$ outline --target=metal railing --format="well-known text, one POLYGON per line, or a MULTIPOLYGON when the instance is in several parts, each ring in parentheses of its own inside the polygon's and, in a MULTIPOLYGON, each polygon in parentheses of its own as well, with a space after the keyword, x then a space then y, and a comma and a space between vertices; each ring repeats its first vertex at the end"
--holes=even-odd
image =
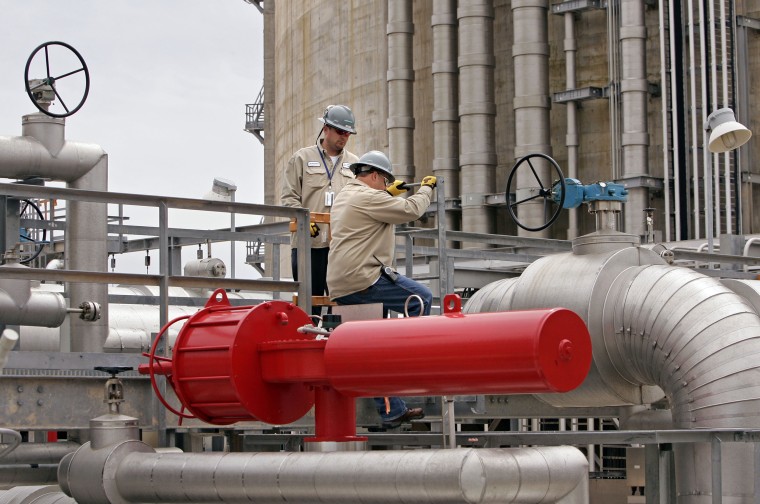
MULTIPOLYGON (((128 235, 144 237, 131 242, 127 240, 123 253, 138 250, 157 250, 159 254, 159 271, 157 275, 129 273, 110 273, 105 271, 107 257, 103 258, 104 271, 86 271, 52 270, 40 268, 0 268, 0 278, 32 279, 43 281, 82 282, 158 286, 162 317, 165 318, 169 301, 168 290, 171 286, 190 288, 216 288, 298 293, 299 306, 307 312, 311 309, 310 257, 306 256, 299 264, 299 282, 270 279, 247 279, 190 277, 173 274, 170 268, 170 252, 184 246, 196 245, 200 242, 221 241, 237 242, 260 241, 278 246, 289 242, 288 222, 240 227, 233 230, 218 230, 175 228, 169 227, 169 210, 177 210, 267 216, 296 221, 296 241, 303 250, 309 247, 309 210, 277 206, 172 197, 33 186, 0 183, 0 194, 19 199, 54 199, 68 201, 82 201, 117 205, 121 216, 125 206, 156 208, 158 215, 158 226, 127 225, 122 222, 108 225, 108 235, 117 237, 120 242, 128 235)), ((41 221, 39 225, 60 229, 60 224, 41 221)), ((167 322, 161 319, 161 327, 167 322)))

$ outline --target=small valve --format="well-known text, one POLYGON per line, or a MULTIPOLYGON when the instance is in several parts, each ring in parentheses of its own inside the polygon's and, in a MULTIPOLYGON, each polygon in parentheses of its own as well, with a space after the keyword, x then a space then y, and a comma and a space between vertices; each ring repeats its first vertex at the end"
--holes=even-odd
POLYGON ((120 373, 133 370, 133 367, 117 366, 99 366, 94 368, 95 370, 107 373, 112 376, 106 381, 104 393, 104 402, 108 404, 110 414, 119 414, 119 405, 125 400, 122 381, 117 375, 120 373))
POLYGON ((71 308, 67 309, 67 313, 79 313, 80 319, 91 322, 99 320, 101 317, 101 307, 99 303, 91 301, 85 301, 80 304, 78 308, 71 308))

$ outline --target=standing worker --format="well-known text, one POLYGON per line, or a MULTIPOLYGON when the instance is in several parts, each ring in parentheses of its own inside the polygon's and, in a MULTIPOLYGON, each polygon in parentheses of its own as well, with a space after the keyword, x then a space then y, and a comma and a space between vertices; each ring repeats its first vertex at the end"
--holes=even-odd
MULTIPOLYGON (((390 310, 403 313, 409 297, 408 310, 410 314, 430 315, 432 293, 429 288, 392 270, 395 246, 395 225, 418 219, 430 205, 432 192, 436 185, 436 176, 423 177, 420 190, 416 194, 405 199, 396 197, 409 190, 402 181, 395 180, 390 160, 381 151, 370 151, 350 166, 357 179, 349 182, 336 200, 331 216, 332 230, 332 243, 327 273, 327 281, 331 297, 338 305, 353 304, 382 303, 385 314, 390 310)), ((384 427, 393 428, 404 422, 425 417, 421 408, 409 409, 401 398, 391 397, 387 403, 381 398, 374 399, 384 427)))
MULTIPOLYGON (((345 149, 350 135, 356 134, 354 114, 350 108, 344 105, 328 105, 320 119, 323 124, 314 145, 299 149, 290 159, 284 173, 282 185, 281 202, 282 206, 308 208, 310 212, 329 213, 336 196, 346 184, 354 178, 349 166, 358 160, 357 156, 345 149)), ((327 291, 326 275, 330 242, 327 230, 323 230, 315 223, 310 223, 311 247, 310 245, 312 292, 312 296, 324 296, 327 291)), ((293 278, 297 281, 298 250, 295 246, 295 234, 291 234, 291 262, 293 278)), ((319 315, 319 307, 312 311, 319 315)))

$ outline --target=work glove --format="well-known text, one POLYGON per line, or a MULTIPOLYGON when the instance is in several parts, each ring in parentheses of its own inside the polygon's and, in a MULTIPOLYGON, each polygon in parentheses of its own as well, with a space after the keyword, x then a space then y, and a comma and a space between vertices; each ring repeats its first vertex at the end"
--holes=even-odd
POLYGON ((410 190, 410 188, 405 186, 405 182, 400 180, 396 180, 387 187, 386 186, 386 191, 392 196, 398 196, 410 190))
POLYGON ((319 226, 316 223, 312 222, 310 224, 310 234, 312 238, 317 237, 319 234, 320 230, 319 226))
POLYGON ((434 176, 426 176, 422 179, 421 183, 421 186, 427 186, 431 187, 431 189, 436 187, 437 183, 437 178, 434 176))

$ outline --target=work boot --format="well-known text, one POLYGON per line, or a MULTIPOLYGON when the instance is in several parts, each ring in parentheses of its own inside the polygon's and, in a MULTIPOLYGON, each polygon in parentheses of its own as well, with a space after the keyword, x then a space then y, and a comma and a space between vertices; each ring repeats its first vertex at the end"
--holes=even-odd
POLYGON ((401 416, 393 420, 382 423, 383 428, 396 428, 402 425, 402 423, 411 422, 412 420, 416 420, 424 418, 425 414, 422 408, 408 408, 401 416))

